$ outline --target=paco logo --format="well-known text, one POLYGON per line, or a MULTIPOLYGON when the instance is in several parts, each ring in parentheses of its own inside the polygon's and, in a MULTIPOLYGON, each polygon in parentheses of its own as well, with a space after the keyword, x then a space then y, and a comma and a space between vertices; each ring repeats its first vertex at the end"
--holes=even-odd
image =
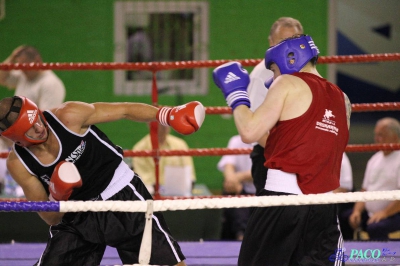
POLYGON ((382 250, 378 249, 350 249, 350 255, 345 254, 346 249, 344 248, 342 249, 337 249, 334 254, 329 257, 329 261, 345 261, 361 263, 367 263, 383 261, 394 261, 396 252, 392 251, 388 248, 383 248, 382 250))
POLYGON ((366 249, 364 252, 362 249, 356 250, 358 249, 351 249, 351 252, 349 258, 350 259, 362 260, 367 259, 378 259, 381 255, 381 251, 378 249, 366 249))

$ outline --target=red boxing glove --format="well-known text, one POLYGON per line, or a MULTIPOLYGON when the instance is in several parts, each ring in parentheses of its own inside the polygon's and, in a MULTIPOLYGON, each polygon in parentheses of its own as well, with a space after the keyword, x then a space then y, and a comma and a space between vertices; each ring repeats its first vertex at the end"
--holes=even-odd
POLYGON ((50 180, 49 188, 50 194, 50 200, 55 201, 64 201, 68 200, 73 191, 74 188, 78 188, 82 186, 82 180, 80 175, 76 167, 73 163, 65 161, 60 161, 57 165, 54 170, 50 180))
POLYGON ((177 132, 184 135, 188 135, 193 133, 197 131, 201 126, 204 120, 205 116, 205 111, 204 107, 199 101, 193 101, 183 105, 171 108, 169 107, 163 107, 158 110, 157 115, 157 119, 162 125, 166 126, 170 126, 177 132))

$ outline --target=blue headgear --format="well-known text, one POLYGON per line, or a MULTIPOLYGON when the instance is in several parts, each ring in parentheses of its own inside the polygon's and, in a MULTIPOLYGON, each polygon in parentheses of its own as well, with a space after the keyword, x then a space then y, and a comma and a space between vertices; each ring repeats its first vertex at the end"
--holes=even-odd
POLYGON ((270 47, 266 52, 265 59, 265 65, 267 69, 270 69, 271 64, 274 63, 279 67, 281 74, 290 74, 295 72, 299 72, 311 59, 319 55, 319 50, 310 36, 306 35, 301 35, 300 37, 296 37, 287 39, 274 46, 270 47))

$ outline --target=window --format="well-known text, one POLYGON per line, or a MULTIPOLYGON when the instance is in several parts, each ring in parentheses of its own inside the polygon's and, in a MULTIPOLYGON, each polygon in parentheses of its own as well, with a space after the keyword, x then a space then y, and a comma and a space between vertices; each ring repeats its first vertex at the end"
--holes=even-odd
MULTIPOLYGON (((114 34, 115 45, 114 62, 168 62, 177 61, 208 60, 208 2, 180 1, 137 1, 133 2, 117 1, 114 8, 114 19, 115 23, 114 34)), ((169 94, 204 95, 208 90, 208 73, 206 68, 165 70, 157 72, 157 82, 159 93, 169 94)), ((114 92, 118 95, 151 95, 152 73, 148 71, 134 71, 116 70, 114 74, 114 92)))

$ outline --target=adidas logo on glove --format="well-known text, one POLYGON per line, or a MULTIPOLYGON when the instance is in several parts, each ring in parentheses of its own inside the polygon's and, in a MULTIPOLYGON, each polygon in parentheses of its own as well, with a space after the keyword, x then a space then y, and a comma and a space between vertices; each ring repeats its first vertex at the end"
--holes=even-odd
POLYGON ((237 76, 234 74, 235 73, 229 72, 225 78, 224 83, 227 84, 233 81, 238 80, 241 78, 237 76))
POLYGON ((220 89, 224 95, 228 105, 234 110, 237 106, 241 105, 245 105, 250 107, 250 101, 247 93, 247 89, 250 79, 248 73, 242 66, 239 62, 233 61, 221 65, 213 70, 213 78, 214 82, 220 89))

